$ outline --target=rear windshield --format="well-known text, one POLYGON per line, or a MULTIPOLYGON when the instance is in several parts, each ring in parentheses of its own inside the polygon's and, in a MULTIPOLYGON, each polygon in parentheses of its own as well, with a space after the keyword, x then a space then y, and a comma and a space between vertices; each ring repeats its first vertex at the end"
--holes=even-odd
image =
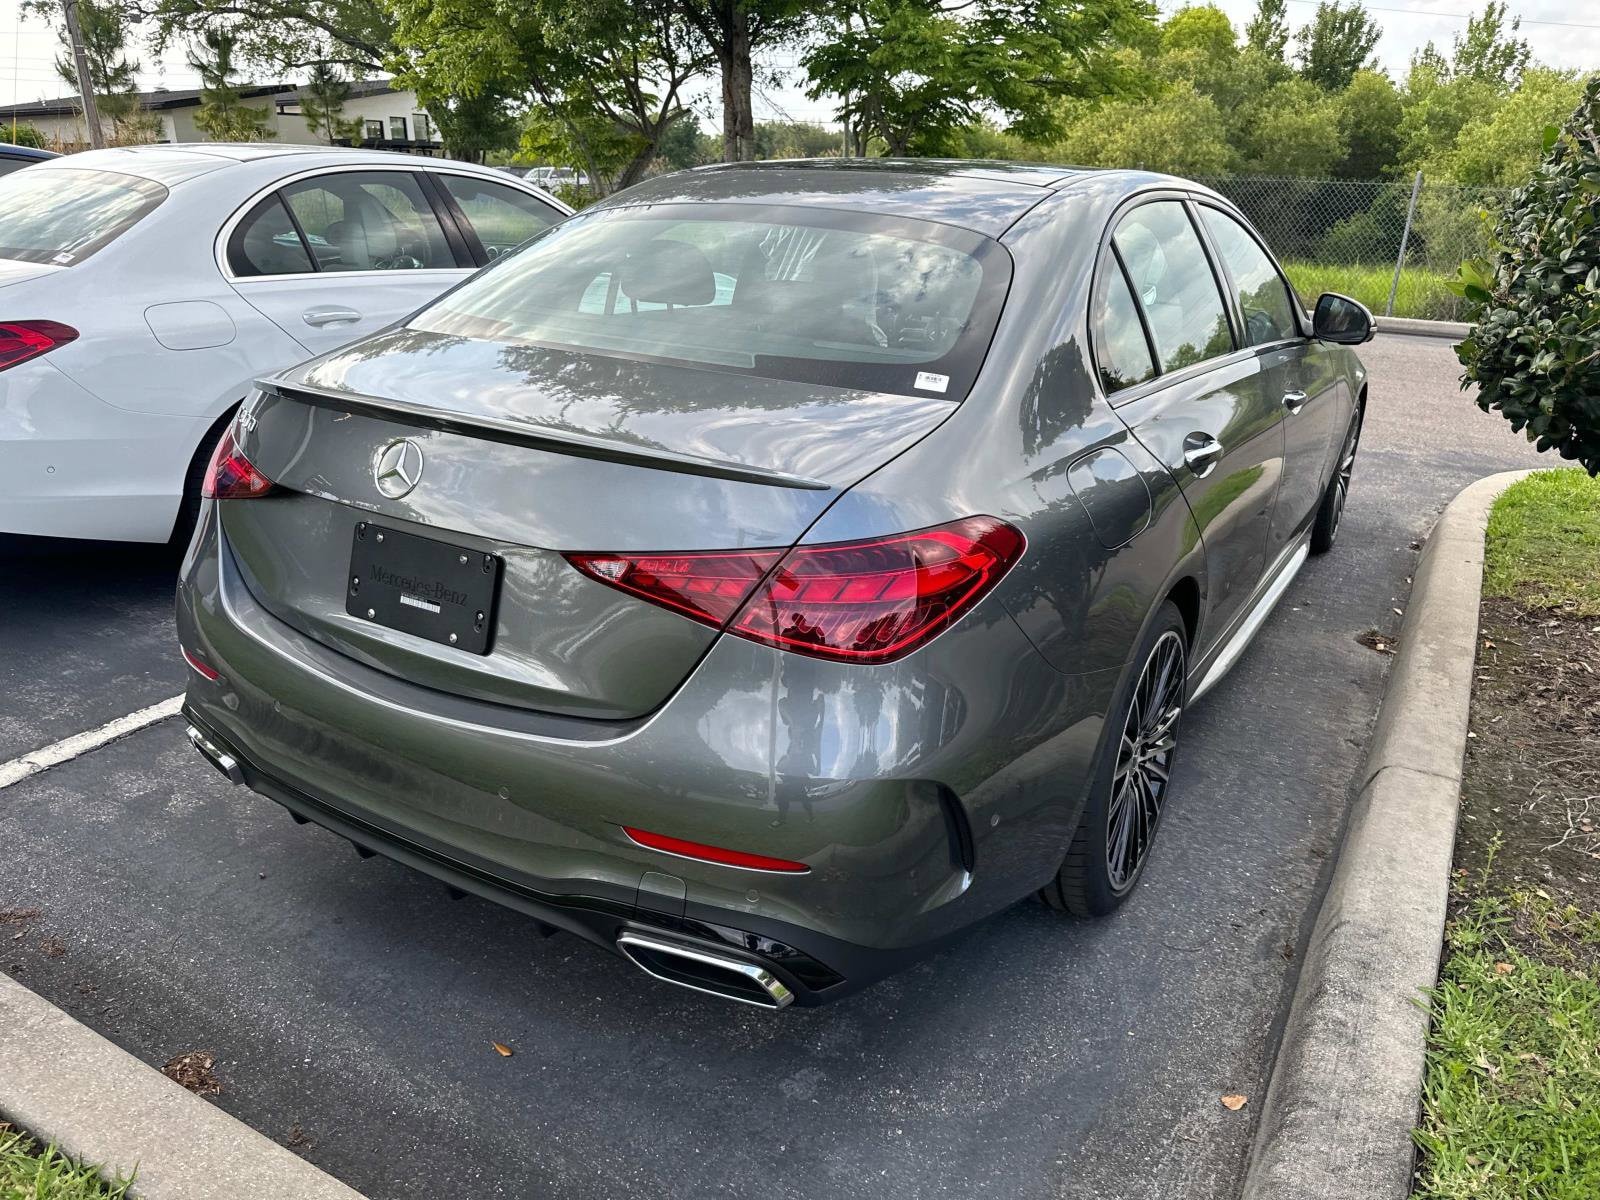
POLYGON ((156 182, 118 173, 83 169, 53 168, 19 171, 0 179, 0 258, 67 266, 82 261, 114 240, 164 201, 168 190, 156 182))
POLYGON ((975 233, 929 222, 778 206, 682 204, 603 210, 574 218, 532 241, 524 249, 449 293, 412 320, 413 329, 513 344, 535 345, 637 359, 685 363, 770 377, 959 400, 971 385, 988 345, 1010 277, 1009 255, 996 243, 975 233))

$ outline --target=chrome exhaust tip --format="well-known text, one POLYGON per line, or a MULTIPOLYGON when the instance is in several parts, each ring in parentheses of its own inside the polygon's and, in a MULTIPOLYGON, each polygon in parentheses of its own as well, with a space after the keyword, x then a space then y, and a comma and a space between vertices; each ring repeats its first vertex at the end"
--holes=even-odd
POLYGON ((618 949, 646 974, 663 981, 738 1002, 771 1009, 782 1009, 794 1001, 794 993, 770 972, 760 965, 629 930, 622 933, 617 940, 618 949))
POLYGON ((198 751, 232 783, 238 785, 244 783, 243 772, 236 758, 219 747, 194 726, 189 724, 186 729, 187 737, 198 751))

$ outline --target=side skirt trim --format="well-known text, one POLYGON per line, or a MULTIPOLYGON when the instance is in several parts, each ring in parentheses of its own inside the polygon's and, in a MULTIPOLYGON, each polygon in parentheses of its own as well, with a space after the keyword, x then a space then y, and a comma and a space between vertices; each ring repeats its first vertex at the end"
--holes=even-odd
POLYGON ((1309 556, 1309 530, 1292 547, 1268 585, 1216 655, 1200 680, 1191 690, 1189 701, 1191 705, 1217 684, 1237 662, 1288 589, 1309 556))

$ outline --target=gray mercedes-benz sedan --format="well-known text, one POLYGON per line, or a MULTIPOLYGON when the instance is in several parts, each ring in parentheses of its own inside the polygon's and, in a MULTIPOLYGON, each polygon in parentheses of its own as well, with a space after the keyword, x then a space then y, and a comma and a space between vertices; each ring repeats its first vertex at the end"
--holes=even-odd
POLYGON ((262 382, 216 450, 177 598, 191 740, 224 774, 355 843, 613 949, 659 979, 767 1007, 824 1002, 859 988, 1029 893, 1075 914, 1108 914, 1137 885, 1169 795, 1183 711, 1233 664, 1307 557, 1335 541, 1361 428, 1366 375, 1349 346, 1371 337, 1372 319, 1355 301, 1326 294, 1308 315, 1249 223, 1216 192, 1164 175, 987 163, 839 160, 709 167, 645 182, 554 227, 396 326, 262 382))

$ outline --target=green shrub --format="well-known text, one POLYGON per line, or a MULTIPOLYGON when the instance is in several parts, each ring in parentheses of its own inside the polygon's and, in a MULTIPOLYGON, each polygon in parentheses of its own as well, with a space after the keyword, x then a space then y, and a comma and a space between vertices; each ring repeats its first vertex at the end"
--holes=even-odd
POLYGON ((1463 385, 1478 384, 1477 404, 1486 411, 1498 410, 1541 451, 1553 450, 1600 476, 1600 76, 1589 79, 1583 98, 1564 129, 1548 128, 1545 134, 1545 157, 1528 184, 1514 192, 1494 231, 1494 262, 1476 260, 1462 265, 1455 285, 1462 295, 1484 305, 1483 318, 1456 350, 1464 368, 1463 385))

